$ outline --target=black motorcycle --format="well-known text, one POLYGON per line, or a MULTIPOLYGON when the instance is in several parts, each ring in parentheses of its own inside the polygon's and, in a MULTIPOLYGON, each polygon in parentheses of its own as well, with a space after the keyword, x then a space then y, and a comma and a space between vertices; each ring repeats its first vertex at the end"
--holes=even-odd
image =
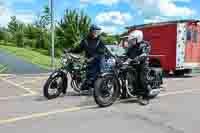
MULTIPOLYGON (((138 97, 142 96, 144 92, 137 88, 139 82, 138 75, 137 71, 136 71, 135 67, 137 67, 138 63, 126 64, 124 62, 124 57, 119 58, 118 57, 114 58, 115 62, 110 66, 110 70, 101 74, 100 74, 95 83, 94 92, 94 99, 97 104, 101 107, 106 107, 112 105, 120 96, 124 98, 131 97, 138 97), (133 87, 130 88, 128 85, 128 80, 127 80, 130 76, 131 74, 132 78, 133 87)), ((162 79, 161 70, 156 69, 152 68, 149 68, 147 73, 148 73, 146 78, 148 81, 148 89, 150 90, 148 96, 150 98, 156 97, 159 94, 160 90, 160 86, 162 82, 162 79)))
POLYGON ((85 78, 86 64, 85 60, 78 55, 73 54, 68 52, 68 50, 64 50, 64 53, 61 58, 61 67, 57 69, 50 75, 45 84, 43 88, 43 95, 48 99, 52 99, 57 97, 60 96, 61 93, 66 93, 68 87, 69 77, 71 80, 70 84, 74 91, 78 93, 80 92, 80 87, 82 83, 85 78))

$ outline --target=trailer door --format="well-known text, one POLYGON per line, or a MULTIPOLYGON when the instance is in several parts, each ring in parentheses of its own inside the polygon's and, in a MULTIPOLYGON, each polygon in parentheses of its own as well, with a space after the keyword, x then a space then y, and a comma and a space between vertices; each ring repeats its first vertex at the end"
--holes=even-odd
POLYGON ((186 38, 187 40, 186 35, 187 34, 186 30, 187 32, 186 27, 186 23, 178 23, 177 26, 177 35, 176 50, 176 70, 180 70, 184 69, 185 57, 185 52, 186 38))
POLYGON ((190 26, 192 25, 188 26, 187 37, 187 43, 185 51, 186 49, 186 56, 185 67, 186 69, 190 69, 198 67, 200 60, 200 54, 199 37, 198 39, 199 34, 198 29, 194 26, 190 26))

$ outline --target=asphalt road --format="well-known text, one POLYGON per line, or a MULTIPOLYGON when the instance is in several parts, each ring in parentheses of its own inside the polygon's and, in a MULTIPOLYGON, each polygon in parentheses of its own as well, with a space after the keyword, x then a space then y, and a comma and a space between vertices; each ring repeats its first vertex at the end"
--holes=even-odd
POLYGON ((0 76, 0 86, 1 90, 0 97, 0 132, 5 133, 45 133, 65 132, 84 133, 100 133, 104 132, 125 133, 181 133, 200 133, 200 114, 199 116, 200 108, 198 102, 200 99, 200 91, 199 86, 200 80, 200 76, 196 75, 191 77, 190 76, 179 78, 168 78, 164 80, 165 84, 159 97, 151 101, 150 105, 142 106, 138 104, 136 99, 132 99, 121 101, 119 101, 112 106, 107 108, 98 108, 95 104, 92 97, 86 96, 79 96, 72 91, 66 95, 53 100, 46 100, 42 95, 42 87, 47 77, 44 75, 24 75, 26 76, 18 75, 12 75, 8 76, 0 76))
POLYGON ((4 73, 11 74, 31 74, 44 73, 48 72, 48 71, 44 69, 39 67, 39 66, 32 64, 20 58, 19 58, 12 54, 10 54, 4 50, 0 49, 0 64, 5 65, 7 66, 8 70, 8 71, 4 73))

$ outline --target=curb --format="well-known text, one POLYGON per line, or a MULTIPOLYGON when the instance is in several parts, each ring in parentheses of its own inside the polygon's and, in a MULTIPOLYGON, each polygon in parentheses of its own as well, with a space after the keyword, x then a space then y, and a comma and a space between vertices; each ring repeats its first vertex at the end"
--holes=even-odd
POLYGON ((15 76, 48 76, 52 73, 41 73, 37 74, 0 74, 0 77, 15 76))

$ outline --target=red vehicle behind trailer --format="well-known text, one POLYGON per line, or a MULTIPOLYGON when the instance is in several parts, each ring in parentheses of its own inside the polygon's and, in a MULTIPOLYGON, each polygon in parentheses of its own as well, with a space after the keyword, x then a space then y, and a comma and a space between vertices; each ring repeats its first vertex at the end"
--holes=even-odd
POLYGON ((158 66, 162 67, 165 72, 174 72, 175 74, 182 75, 187 72, 187 73, 194 68, 200 67, 200 28, 199 21, 195 20, 182 20, 180 21, 173 21, 149 24, 127 27, 128 31, 128 35, 131 31, 138 29, 143 31, 144 35, 144 39, 150 42, 151 46, 151 53, 150 64, 153 66, 158 66))

